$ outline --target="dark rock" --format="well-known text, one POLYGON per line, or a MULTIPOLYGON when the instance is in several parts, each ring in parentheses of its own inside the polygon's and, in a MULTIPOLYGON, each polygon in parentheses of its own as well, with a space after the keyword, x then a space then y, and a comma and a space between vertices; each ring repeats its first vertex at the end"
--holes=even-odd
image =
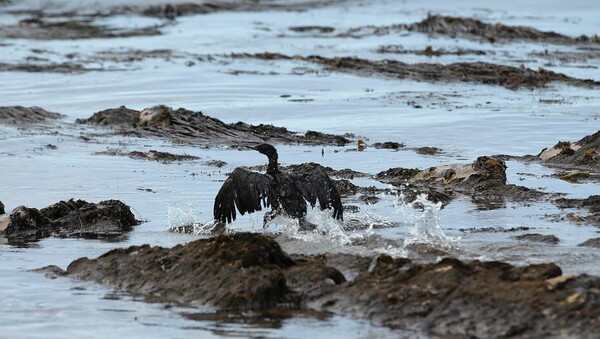
POLYGON ((0 37, 6 38, 17 39, 50 40, 57 39, 61 40, 76 39, 103 38, 110 38, 157 35, 161 34, 157 27, 153 26, 140 28, 126 29, 117 29, 106 26, 94 25, 88 20, 75 21, 71 20, 56 21, 58 20, 47 21, 40 17, 21 20, 17 25, 5 25, 0 28, 0 37))
POLYGON ((397 150, 405 147, 405 145, 401 143, 388 141, 389 142, 378 143, 374 143, 373 146, 374 147, 378 149, 392 149, 397 150))
POLYGON ((396 60, 369 60, 356 57, 337 57, 331 58, 313 55, 309 56, 290 56, 277 53, 265 52, 253 54, 243 53, 231 54, 231 58, 251 58, 267 60, 297 60, 310 62, 322 65, 329 71, 335 71, 351 73, 369 77, 378 76, 393 79, 406 79, 418 81, 425 81, 466 82, 501 86, 515 90, 521 88, 539 88, 547 86, 550 82, 560 82, 568 85, 594 88, 598 86, 600 82, 590 79, 582 79, 571 77, 561 73, 557 73, 540 67, 536 70, 520 67, 493 64, 484 62, 462 62, 446 64, 426 63, 409 64, 396 60))
POLYGON ((134 126, 139 120, 140 112, 135 110, 129 109, 122 105, 121 107, 113 109, 107 109, 93 114, 91 118, 85 119, 77 119, 76 123, 84 124, 101 125, 108 126, 123 125, 134 126))
POLYGON ((19 206, 13 210, 10 214, 5 214, 2 218, 6 218, 8 222, 5 227, 2 235, 8 238, 19 238, 29 240, 49 236, 54 229, 53 225, 51 223, 38 209, 19 206))
POLYGON ((458 230, 462 232, 479 233, 508 233, 526 231, 530 230, 530 227, 521 226, 519 227, 504 228, 502 227, 494 227, 472 228, 462 228, 458 230))
POLYGON ((209 143, 240 144, 254 144, 264 142, 302 143, 313 145, 343 145, 349 142, 346 137, 311 131, 302 136, 290 131, 285 128, 271 125, 250 125, 242 122, 227 124, 219 120, 205 115, 200 112, 194 112, 181 108, 175 110, 163 105, 159 105, 140 111, 133 110, 122 107, 98 112, 87 119, 78 119, 76 123, 113 126, 118 134, 128 134, 143 137, 151 137, 166 138, 176 142, 180 142, 197 144, 199 142, 209 143))
POLYGON ((555 200, 556 205, 561 208, 585 208, 594 213, 596 212, 600 212, 600 195, 592 195, 587 198, 583 199, 578 199, 560 198, 555 200))
MULTIPOLYGON (((594 38, 585 37, 573 38, 553 32, 548 32, 540 31, 534 28, 519 26, 510 26, 499 23, 485 23, 476 19, 433 15, 429 15, 421 22, 403 26, 403 28, 411 31, 439 35, 445 35, 453 38, 457 37, 475 39, 480 39, 491 42, 500 41, 517 41, 521 40, 562 44, 587 43, 594 41, 594 38)), ((595 37, 596 43, 599 38, 595 37)))
POLYGON ((207 162, 206 161, 206 165, 219 168, 223 167, 228 164, 224 161, 220 160, 211 160, 207 162))
POLYGON ((330 33, 336 30, 332 27, 328 26, 292 26, 294 27, 289 27, 289 30, 296 32, 309 32, 326 33, 330 33))
POLYGON ((103 238, 121 235, 133 226, 139 224, 131 212, 129 207, 120 201, 116 200, 107 200, 95 204, 80 200, 62 201, 41 210, 22 206, 18 207, 11 212, 0 217, 0 234, 12 241, 22 241, 33 240, 53 235, 57 236, 70 237, 103 238))
POLYGON ((556 244, 560 242, 559 238, 553 235, 545 235, 534 233, 530 233, 532 234, 527 234, 516 236, 515 239, 519 240, 535 242, 542 242, 552 244, 556 244))
POLYGON ((55 279, 61 276, 65 276, 66 275, 66 271, 65 271, 59 267, 54 265, 50 265, 48 266, 32 270, 30 271, 33 272, 40 273, 44 274, 47 278, 51 279, 55 279))
POLYGON ((440 149, 436 147, 430 147, 426 146, 424 147, 420 147, 415 149, 415 152, 419 154, 428 155, 437 155, 442 153, 441 149, 440 149))
POLYGON ((25 124, 42 123, 47 121, 59 119, 63 117, 61 114, 49 112, 39 107, 8 106, 0 107, 0 123, 13 124, 25 124))
POLYGON ((395 168, 391 168, 385 171, 380 172, 376 176, 377 179, 384 180, 387 182, 403 182, 408 180, 416 176, 416 175, 422 171, 416 168, 412 169, 397 167, 395 168))
POLYGON ((296 262, 289 257, 272 238, 259 234, 240 233, 231 235, 224 235, 209 239, 202 239, 169 249, 145 245, 113 250, 96 259, 81 258, 70 264, 67 270, 67 275, 78 279, 96 281, 112 287, 122 288, 132 293, 143 295, 150 300, 198 305, 211 305, 222 310, 257 310, 273 307, 279 304, 297 305, 302 301, 299 294, 291 290, 290 285, 300 289, 304 296, 319 295, 333 286, 344 281, 343 276, 335 270, 311 261, 296 262))
POLYGON ((0 201, 0 215, 5 213, 5 208, 4 204, 0 201))
POLYGON ((396 186, 400 186, 405 196, 405 201, 412 202, 420 194, 428 194, 429 200, 446 204, 454 198, 454 192, 469 195, 476 204, 486 209, 502 207, 506 198, 515 201, 532 201, 544 196, 543 192, 517 185, 507 184, 506 167, 505 161, 498 157, 480 156, 472 164, 462 165, 452 165, 433 167, 425 170, 398 168, 394 168, 378 173, 375 177, 379 180, 396 186))
POLYGON ((197 156, 185 155, 181 155, 158 151, 154 150, 149 150, 151 151, 145 152, 134 151, 129 153, 129 157, 133 159, 154 160, 163 163, 169 163, 183 161, 191 161, 201 159, 197 156))
POLYGON ((359 201, 360 200, 366 204, 369 205, 378 203, 380 200, 380 198, 376 196, 368 195, 362 195, 359 197, 359 201))
POLYGON ((149 301, 190 305, 208 305, 224 311, 263 310, 284 306, 293 309, 305 308, 364 319, 389 327, 417 331, 427 336, 459 337, 532 336, 561 334, 566 336, 585 337, 600 330, 600 305, 600 279, 588 276, 563 276, 560 268, 553 263, 517 267, 501 262, 468 262, 447 258, 433 264, 419 264, 406 259, 381 255, 369 258, 348 254, 298 255, 289 257, 272 238, 261 234, 239 233, 198 240, 169 249, 145 245, 113 250, 95 259, 81 258, 71 263, 65 272, 56 268, 45 268, 41 271, 54 277, 65 274, 69 277, 101 283, 145 298, 149 301))
POLYGON ((351 182, 350 181, 345 179, 340 179, 342 180, 334 180, 334 183, 340 195, 345 197, 349 196, 354 195, 358 192, 359 189, 357 185, 355 185, 351 182))
POLYGON ((80 200, 69 199, 71 200, 60 202, 40 210, 43 215, 50 220, 52 225, 57 229, 60 236, 93 238, 110 236, 122 234, 140 223, 134 216, 131 211, 129 206, 118 200, 108 200, 102 201, 96 204, 80 200))
POLYGON ((583 222, 596 226, 600 226, 600 195, 592 195, 587 198, 583 199, 578 199, 560 198, 553 201, 560 208, 582 208, 586 209, 592 213, 586 216, 576 215, 572 213, 569 213, 565 216, 570 220, 578 223, 583 222))
POLYGON ((589 239, 577 245, 580 246, 585 247, 589 247, 600 248, 600 238, 591 238, 593 239, 589 239))
MULTIPOLYGON (((352 27, 346 32, 338 34, 339 37, 363 37, 373 35, 384 35, 398 33, 403 31, 418 32, 434 36, 447 36, 451 38, 464 38, 494 43, 499 42, 531 41, 555 44, 571 45, 576 44, 598 44, 600 39, 597 35, 572 37, 553 32, 540 31, 534 28, 522 26, 511 26, 500 23, 485 23, 477 19, 435 15, 429 15, 423 20, 416 23, 385 26, 378 26, 352 27)), ((428 46, 420 55, 435 56, 445 54, 428 46)), ((383 50, 399 51, 392 46, 383 50)), ((479 54, 481 51, 473 51, 472 54, 479 54)), ((460 51, 454 54, 460 55, 460 51)))
POLYGON ((599 152, 600 148, 600 130, 593 134, 586 136, 573 144, 566 142, 560 142, 551 149, 542 151, 538 156, 545 164, 558 167, 572 169, 589 169, 600 170, 600 156, 599 152))

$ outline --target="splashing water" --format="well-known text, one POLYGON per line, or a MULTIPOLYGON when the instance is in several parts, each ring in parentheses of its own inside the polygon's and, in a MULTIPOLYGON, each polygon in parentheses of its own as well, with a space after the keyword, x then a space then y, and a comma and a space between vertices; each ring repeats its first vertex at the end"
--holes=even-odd
POLYGON ((443 231, 440 224, 440 214, 442 203, 440 202, 435 203, 427 199, 427 194, 419 194, 416 199, 411 203, 407 203, 404 194, 401 190, 395 204, 397 211, 405 217, 410 225, 409 231, 410 235, 404 241, 404 248, 412 244, 419 243, 424 243, 447 249, 454 248, 453 242, 460 240, 458 238, 447 236, 443 231))
POLYGON ((197 235, 213 235, 217 233, 221 233, 223 225, 212 220, 205 223, 199 220, 194 211, 193 204, 188 201, 188 208, 185 210, 181 208, 170 205, 168 205, 167 216, 167 221, 168 229, 175 232, 191 233, 197 235))
POLYGON ((174 229, 182 226, 189 225, 198 224, 199 222, 193 208, 193 204, 190 202, 187 203, 188 207, 187 211, 182 209, 183 208, 176 207, 170 204, 167 205, 167 225, 169 229, 174 229))

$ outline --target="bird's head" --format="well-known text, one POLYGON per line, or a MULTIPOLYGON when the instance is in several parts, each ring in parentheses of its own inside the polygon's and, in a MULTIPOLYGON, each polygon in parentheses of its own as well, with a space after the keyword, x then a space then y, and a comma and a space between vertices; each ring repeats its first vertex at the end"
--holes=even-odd
POLYGON ((276 157, 277 156, 277 152, 274 146, 273 146, 269 144, 263 143, 264 144, 260 144, 254 147, 254 149, 270 158, 274 156, 276 157))

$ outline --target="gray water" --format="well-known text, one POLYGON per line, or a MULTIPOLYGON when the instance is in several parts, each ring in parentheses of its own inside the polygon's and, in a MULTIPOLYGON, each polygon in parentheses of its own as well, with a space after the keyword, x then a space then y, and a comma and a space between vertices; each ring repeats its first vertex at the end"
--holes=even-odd
MULTIPOLYGON (((374 24, 379 25, 418 22, 429 13, 473 17, 489 22, 528 26, 574 36, 600 33, 600 8, 595 1, 504 1, 500 3, 372 0, 350 1, 333 6, 300 12, 228 12, 180 17, 159 36, 107 39, 39 41, 0 39, 0 62, 19 62, 32 55, 32 49, 45 50, 44 57, 55 62, 67 61, 66 54, 75 53, 88 59, 104 51, 171 49, 177 57, 149 59, 137 62, 89 61, 87 67, 100 67, 106 70, 73 74, 0 72, 0 105, 40 106, 66 115, 64 122, 40 132, 0 125, 0 157, 4 174, 0 177, 0 198, 8 211, 20 205, 40 208, 71 197, 95 202, 107 199, 120 199, 132 207, 137 218, 147 220, 120 242, 50 238, 22 247, 0 244, 0 337, 197 337, 220 336, 293 337, 392 337, 400 334, 363 322, 339 316, 302 315, 270 322, 234 321, 230 323, 190 320, 181 313, 207 311, 173 308, 142 302, 98 285, 61 278, 52 280, 29 270, 52 264, 64 267, 81 256, 96 257, 113 248, 147 243, 168 247, 203 237, 167 232, 171 226, 210 221, 213 199, 227 173, 237 166, 262 164, 265 158, 258 153, 220 148, 206 149, 193 145, 174 145, 163 141, 123 137, 98 137, 99 143, 83 143, 78 136, 98 130, 71 124, 76 118, 86 118, 96 111, 124 105, 137 110, 159 104, 199 111, 227 122, 270 123, 303 133, 308 129, 334 133, 353 133, 368 142, 398 141, 410 147, 433 146, 444 150, 440 156, 419 155, 409 150, 393 151, 370 148, 363 152, 346 152, 354 146, 319 148, 279 145, 281 165, 313 161, 338 169, 348 168, 373 174, 391 167, 427 167, 443 164, 472 162, 477 156, 499 154, 535 154, 561 140, 575 140, 599 130, 600 96, 599 91, 554 84, 545 89, 512 91, 500 87, 458 83, 429 83, 324 72, 316 65, 293 61, 232 60, 222 56, 234 52, 278 52, 291 55, 356 56, 368 59, 396 59, 406 62, 482 61, 533 68, 541 67, 576 77, 600 80, 600 59, 563 62, 533 58, 531 53, 547 50, 571 51, 577 47, 527 43, 493 44, 417 34, 394 34, 356 39, 312 36, 290 32, 288 26, 324 25, 342 29, 374 24), (127 151, 152 149, 201 157, 201 161, 166 164, 95 154, 108 148, 127 151), (441 48, 472 48, 495 52, 487 55, 432 57, 375 53, 379 45, 400 44, 406 49, 441 48), (208 160, 224 160, 228 165, 219 169, 205 165, 208 160), (205 55, 219 56, 215 62, 199 61, 205 55), (544 104, 547 99, 563 99, 561 104, 544 104), (412 100, 423 107, 417 110, 406 103, 412 100)), ((575 246, 599 235, 598 227, 553 221, 548 215, 563 213, 549 203, 507 203, 504 209, 480 210, 467 199, 458 199, 441 210, 431 202, 425 212, 411 208, 394 196, 383 196, 377 205, 360 205, 362 212, 349 216, 367 222, 390 222, 398 226, 343 232, 335 222, 326 223, 327 235, 300 235, 279 224, 265 230, 274 234, 287 251, 299 253, 345 252, 364 254, 387 253, 397 256, 411 255, 402 246, 388 247, 388 239, 406 243, 422 239, 424 234, 434 234, 426 241, 462 259, 501 260, 517 264, 556 262, 565 272, 600 275, 599 250, 575 246), (557 245, 518 242, 511 237, 522 233, 464 233, 460 228, 505 227, 531 227, 531 232, 556 235, 562 241, 557 245)), ((508 182, 579 198, 600 192, 598 184, 571 184, 548 176, 555 171, 541 166, 508 161, 508 182)), ((163 23, 160 19, 124 16, 117 16, 96 20, 115 27, 136 27, 163 23)), ((263 232, 261 215, 246 215, 230 226, 232 231, 263 232)), ((63 6, 93 9, 129 1, 108 2, 73 1, 63 6)), ((49 1, 15 1, 12 8, 34 8, 47 5, 49 1)), ((21 18, 0 14, 1 22, 16 22, 21 18)), ((386 186, 363 178, 356 184, 386 186)), ((314 211, 309 217, 323 218, 314 211)))

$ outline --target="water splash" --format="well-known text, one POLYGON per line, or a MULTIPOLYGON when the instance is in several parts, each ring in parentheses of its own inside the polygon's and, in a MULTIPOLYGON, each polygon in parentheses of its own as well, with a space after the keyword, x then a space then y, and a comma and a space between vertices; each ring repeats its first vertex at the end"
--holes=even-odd
POLYGON ((440 219, 440 213, 442 206, 441 202, 436 203, 428 200, 426 194, 421 194, 417 196, 415 200, 410 203, 406 202, 404 193, 401 190, 395 203, 396 210, 405 217, 409 225, 409 235, 404 241, 404 246, 405 250, 410 244, 423 243, 446 249, 450 249, 454 248, 453 243, 460 239, 448 236, 442 230, 440 219))
POLYGON ((301 229, 299 220, 279 215, 269 221, 268 226, 278 225, 283 227, 283 235, 291 239, 295 239, 310 242, 320 241, 325 239, 339 245, 348 245, 352 243, 352 238, 343 229, 343 224, 332 217, 333 212, 330 210, 311 209, 306 216, 306 221, 316 226, 316 229, 308 231, 301 229))
POLYGON ((189 233, 197 235, 212 235, 223 232, 224 228, 223 224, 215 222, 214 220, 207 222, 200 221, 195 212, 192 202, 188 202, 186 209, 173 206, 169 204, 167 212, 167 225, 169 230, 174 232, 189 233))
POLYGON ((170 204, 167 204, 167 225, 169 229, 174 229, 182 227, 187 225, 198 224, 199 222, 194 210, 192 202, 187 202, 187 209, 185 210, 179 207, 174 206, 170 204))

